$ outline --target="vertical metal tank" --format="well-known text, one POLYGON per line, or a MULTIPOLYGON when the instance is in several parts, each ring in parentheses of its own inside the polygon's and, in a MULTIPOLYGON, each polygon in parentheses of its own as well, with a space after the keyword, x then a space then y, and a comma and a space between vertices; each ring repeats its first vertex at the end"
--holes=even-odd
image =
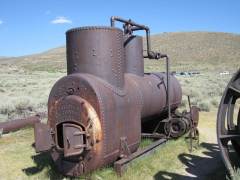
POLYGON ((131 73, 140 76, 144 76, 144 69, 143 50, 143 42, 142 37, 133 35, 129 36, 125 36, 124 40, 124 44, 126 61, 126 73, 131 73))
POLYGON ((91 74, 106 81, 112 85, 116 87, 122 88, 124 84, 124 78, 125 62, 123 44, 123 34, 122 30, 117 28, 111 27, 94 27, 84 27, 72 29, 66 32, 67 50, 67 70, 68 74, 77 73, 86 73, 91 74))

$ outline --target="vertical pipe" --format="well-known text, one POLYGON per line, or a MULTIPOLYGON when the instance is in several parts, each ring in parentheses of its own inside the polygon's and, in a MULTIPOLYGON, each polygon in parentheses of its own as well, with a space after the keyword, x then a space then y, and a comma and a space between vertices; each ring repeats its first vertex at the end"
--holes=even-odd
POLYGON ((170 71, 169 60, 168 56, 166 56, 166 60, 167 68, 166 67, 167 75, 167 96, 168 110, 168 115, 169 121, 171 119, 171 115, 170 100, 170 71))
MULTIPOLYGON (((150 57, 151 55, 150 56, 151 51, 151 47, 150 38, 150 31, 148 27, 146 30, 146 35, 147 49, 147 55, 150 57)), ((150 58, 150 59, 151 59, 152 58, 150 58)))
POLYGON ((166 60, 166 65, 167 81, 167 98, 168 114, 168 120, 172 119, 171 118, 171 112, 170 97, 170 61, 169 57, 165 54, 161 54, 160 58, 165 58, 166 60))

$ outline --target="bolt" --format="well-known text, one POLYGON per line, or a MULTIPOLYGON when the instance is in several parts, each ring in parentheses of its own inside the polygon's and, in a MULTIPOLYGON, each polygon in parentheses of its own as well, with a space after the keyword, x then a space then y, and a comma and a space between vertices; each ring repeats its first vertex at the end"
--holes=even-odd
POLYGON ((69 88, 67 91, 68 96, 69 95, 73 95, 74 91, 74 89, 73 88, 69 88))

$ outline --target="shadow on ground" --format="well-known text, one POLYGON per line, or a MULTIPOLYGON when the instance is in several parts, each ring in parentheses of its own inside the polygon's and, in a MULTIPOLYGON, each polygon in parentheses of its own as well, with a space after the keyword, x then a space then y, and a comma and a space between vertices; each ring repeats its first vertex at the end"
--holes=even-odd
MULTIPOLYGON (((204 157, 191 154, 185 153, 178 155, 179 160, 186 166, 186 171, 189 175, 183 175, 164 171, 160 171, 154 175, 154 179, 156 180, 175 179, 179 180, 198 179, 205 180, 212 179, 216 179, 220 180, 222 179, 226 179, 227 173, 221 158, 220 155, 219 149, 217 144, 201 143, 200 147, 204 149, 203 154, 205 155, 204 157)), ((32 157, 36 165, 37 166, 27 168, 22 170, 29 176, 32 176, 42 171, 46 168, 46 174, 49 179, 62 179, 64 178, 56 169, 50 155, 47 153, 42 153, 44 154, 39 154, 32 157)))
POLYGON ((37 166, 30 167, 23 169, 23 172, 28 176, 32 176, 44 170, 44 169, 48 169, 46 171, 46 177, 50 177, 48 178, 53 180, 57 179, 61 179, 64 178, 56 169, 56 168, 49 153, 42 153, 31 157, 36 165, 37 166))
POLYGON ((205 143, 201 143, 201 148, 204 148, 203 155, 204 153, 205 157, 184 153, 179 155, 178 157, 181 162, 186 166, 186 171, 189 175, 184 175, 163 171, 159 171, 156 175, 155 173, 154 179, 158 180, 173 179, 181 180, 196 179, 206 180, 211 179, 216 179, 220 180, 223 179, 227 179, 227 173, 225 169, 225 167, 220 156, 220 154, 219 149, 217 144, 205 143))

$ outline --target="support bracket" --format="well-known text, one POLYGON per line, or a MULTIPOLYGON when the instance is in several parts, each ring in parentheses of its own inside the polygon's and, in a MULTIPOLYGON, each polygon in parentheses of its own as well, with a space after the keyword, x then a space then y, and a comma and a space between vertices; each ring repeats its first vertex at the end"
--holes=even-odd
POLYGON ((156 151, 157 148, 166 143, 167 139, 161 139, 157 141, 156 141, 150 145, 133 153, 127 157, 123 158, 119 160, 114 163, 114 168, 116 172, 119 176, 122 176, 123 172, 126 170, 128 165, 134 160, 138 158, 140 158, 150 154, 156 151))

